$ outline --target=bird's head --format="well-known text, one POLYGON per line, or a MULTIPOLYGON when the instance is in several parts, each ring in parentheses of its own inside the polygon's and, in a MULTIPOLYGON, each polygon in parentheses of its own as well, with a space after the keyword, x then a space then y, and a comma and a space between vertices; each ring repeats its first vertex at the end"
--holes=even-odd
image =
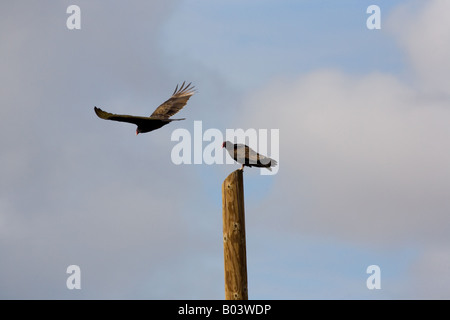
POLYGON ((228 141, 224 141, 222 145, 222 148, 231 149, 235 146, 234 145, 232 142, 228 141))

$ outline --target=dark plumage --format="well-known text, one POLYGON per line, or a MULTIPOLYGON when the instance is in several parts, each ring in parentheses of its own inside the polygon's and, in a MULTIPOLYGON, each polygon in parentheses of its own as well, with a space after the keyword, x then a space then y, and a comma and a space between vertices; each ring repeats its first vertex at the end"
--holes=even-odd
POLYGON ((242 164, 241 170, 243 170, 244 166, 253 167, 251 166, 266 168, 271 171, 271 167, 277 166, 277 161, 265 156, 261 155, 246 145, 242 144, 234 144, 228 141, 224 141, 221 148, 226 148, 231 157, 238 163, 242 164))
POLYGON ((184 81, 179 90, 177 85, 173 94, 168 100, 163 103, 148 117, 113 114, 102 110, 94 106, 94 110, 98 117, 107 120, 132 123, 137 125, 136 134, 149 132, 159 128, 173 121, 185 120, 183 119, 168 119, 179 111, 184 107, 191 96, 195 93, 195 88, 189 83, 186 87, 184 81))

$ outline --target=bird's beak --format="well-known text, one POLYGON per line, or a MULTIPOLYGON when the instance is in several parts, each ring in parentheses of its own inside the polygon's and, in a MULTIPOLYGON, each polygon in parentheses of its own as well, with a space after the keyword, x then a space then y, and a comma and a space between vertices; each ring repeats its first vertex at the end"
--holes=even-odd
POLYGON ((139 133, 138 130, 137 132, 136 130, 136 137, 139 133))

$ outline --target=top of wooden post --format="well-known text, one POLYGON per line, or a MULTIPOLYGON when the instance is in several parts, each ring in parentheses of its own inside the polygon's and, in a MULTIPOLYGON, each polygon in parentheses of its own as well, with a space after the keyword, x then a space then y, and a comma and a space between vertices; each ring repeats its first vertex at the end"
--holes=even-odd
POLYGON ((246 251, 245 228, 244 192, 243 187, 243 171, 239 169, 230 174, 224 181, 222 186, 223 222, 224 263, 225 275, 225 300, 248 300, 247 279, 246 251))

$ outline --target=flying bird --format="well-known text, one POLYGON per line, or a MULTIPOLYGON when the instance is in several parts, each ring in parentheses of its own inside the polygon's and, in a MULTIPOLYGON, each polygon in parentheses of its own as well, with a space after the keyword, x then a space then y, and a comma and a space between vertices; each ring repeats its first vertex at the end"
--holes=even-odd
POLYGON ((231 157, 238 163, 242 164, 241 170, 243 170, 244 166, 253 167, 251 166, 257 167, 266 168, 271 171, 272 171, 271 167, 277 166, 277 161, 270 158, 262 155, 258 153, 246 145, 244 144, 234 144, 228 141, 224 141, 221 148, 226 148, 231 157))
POLYGON ((148 117, 114 114, 106 112, 99 108, 95 107, 94 110, 97 115, 101 119, 132 123, 137 125, 136 134, 149 132, 162 127, 173 121, 178 121, 183 120, 186 118, 178 119, 168 119, 181 110, 186 105, 188 100, 195 92, 195 87, 189 83, 186 87, 184 81, 179 90, 177 85, 171 97, 163 103, 148 117))

